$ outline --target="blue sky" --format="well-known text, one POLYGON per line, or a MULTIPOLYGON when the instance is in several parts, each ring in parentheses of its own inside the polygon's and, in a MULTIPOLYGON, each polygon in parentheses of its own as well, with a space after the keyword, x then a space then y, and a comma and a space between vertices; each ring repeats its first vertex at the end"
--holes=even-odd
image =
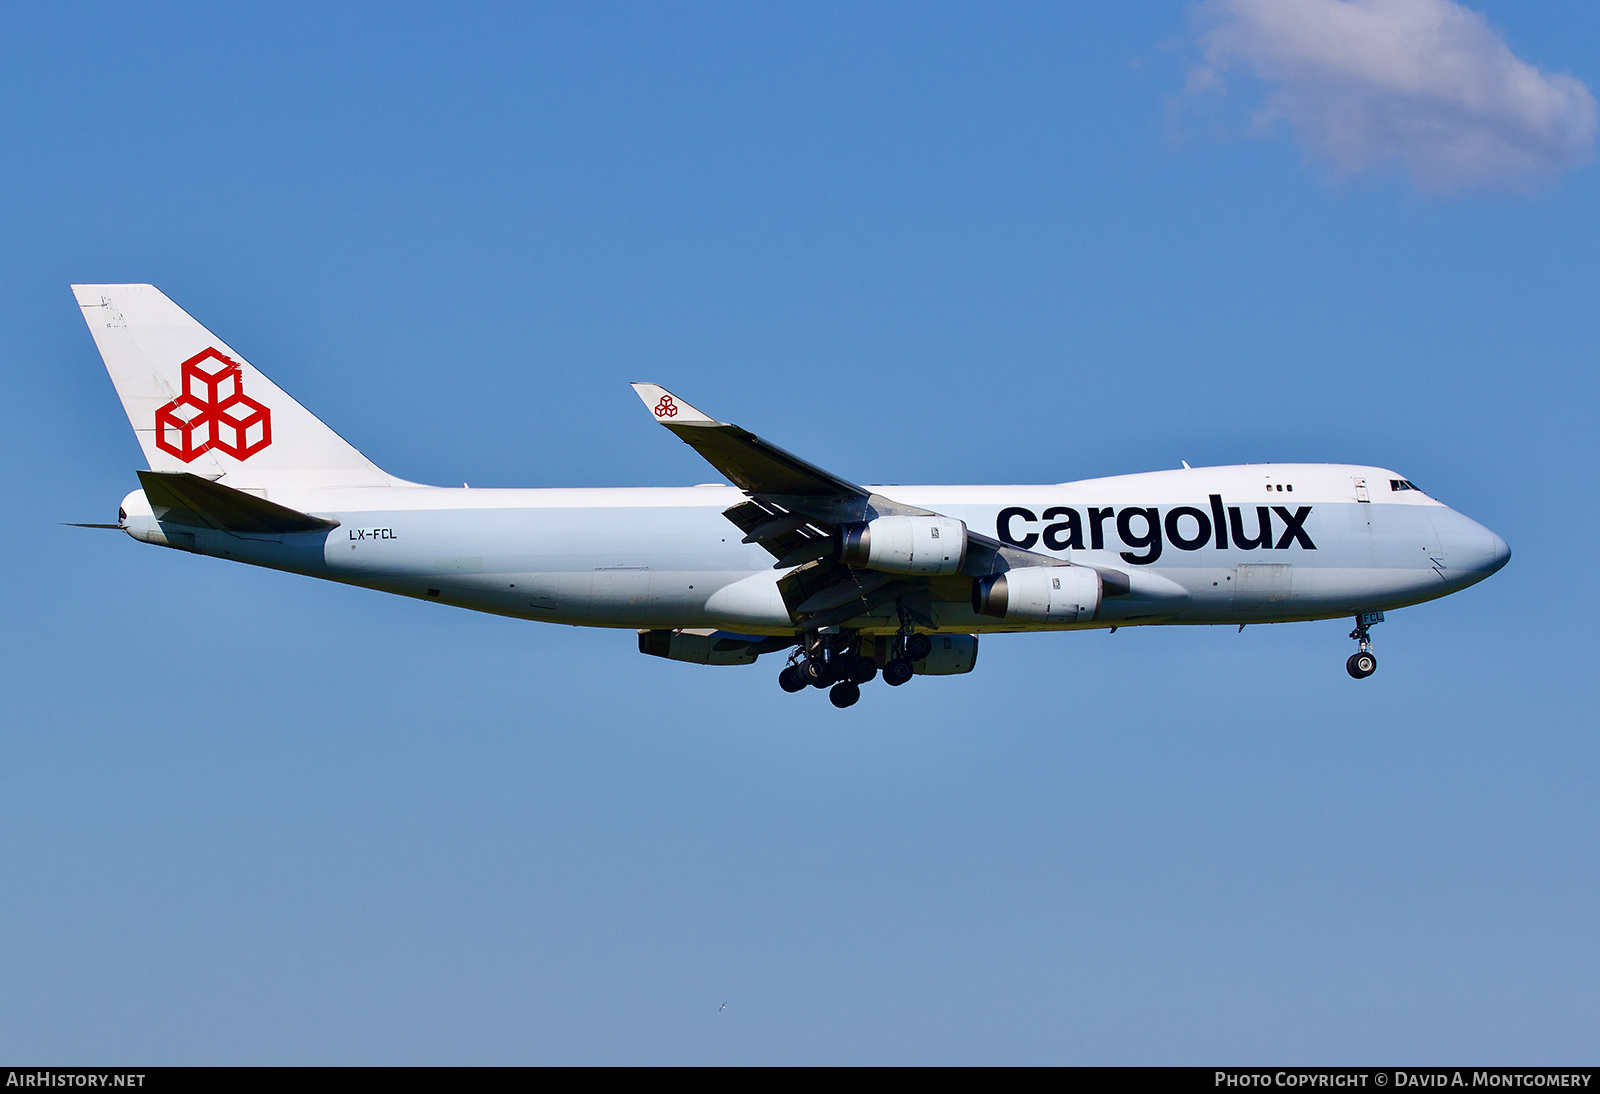
POLYGON ((0 552, 13 579, 1 630, 0 1057, 32 1061, 395 1063, 1573 1062, 1591 1059, 1600 1017, 1594 627, 1597 184, 1578 86, 1600 81, 1600 14, 1590 4, 1473 3, 1488 22, 1451 24, 1473 88, 1529 66, 1533 98, 1438 118, 1450 88, 1405 91, 1274 39, 1251 0, 1222 4, 676 6, 14 9, 0 38, 1 443, 13 516, 0 552), (1483 586, 1392 615, 1374 634, 1383 667, 1360 685, 1344 675, 1348 623, 985 638, 975 674, 874 690, 847 713, 775 688, 776 665, 716 670, 640 657, 631 634, 521 624, 155 549, 57 522, 106 520, 135 481, 140 454, 66 286, 71 281, 152 281, 393 474, 486 486, 679 485, 715 477, 642 414, 626 382, 649 378, 858 482, 1042 482, 1206 463, 1319 459, 1390 465, 1509 540, 1513 562, 1483 586), (1407 142, 1415 131, 1470 138, 1489 128, 1506 140, 1469 160, 1407 142), (1328 137, 1351 101, 1417 126, 1328 137))

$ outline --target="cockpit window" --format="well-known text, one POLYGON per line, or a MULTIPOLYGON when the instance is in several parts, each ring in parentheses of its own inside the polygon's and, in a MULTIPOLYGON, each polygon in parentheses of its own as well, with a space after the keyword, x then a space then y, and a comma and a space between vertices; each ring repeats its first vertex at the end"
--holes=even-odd
POLYGON ((1392 491, 1420 490, 1413 483, 1408 480, 1398 479, 1400 480, 1391 480, 1391 487, 1392 491))

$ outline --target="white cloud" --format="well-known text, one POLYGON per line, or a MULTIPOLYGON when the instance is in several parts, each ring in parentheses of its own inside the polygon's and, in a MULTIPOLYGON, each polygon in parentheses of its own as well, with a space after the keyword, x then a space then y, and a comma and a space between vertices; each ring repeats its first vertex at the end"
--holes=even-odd
POLYGON ((1287 122, 1311 157, 1325 161, 1341 177, 1402 167, 1423 190, 1526 189, 1588 158, 1596 130, 1596 102, 1585 84, 1569 75, 1547 73, 1515 56, 1483 16, 1448 0, 1211 0, 1201 5, 1203 62, 1189 73, 1188 94, 1224 93, 1226 72, 1239 65, 1264 82, 1267 94, 1254 119, 1261 131, 1287 122))

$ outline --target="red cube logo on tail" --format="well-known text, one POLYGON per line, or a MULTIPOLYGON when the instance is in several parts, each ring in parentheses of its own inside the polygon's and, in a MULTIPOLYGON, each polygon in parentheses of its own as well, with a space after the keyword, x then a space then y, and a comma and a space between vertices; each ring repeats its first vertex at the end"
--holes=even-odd
POLYGON ((271 445, 271 415, 267 407, 243 393, 240 365, 210 347, 181 365, 182 394, 156 412, 156 447, 188 463, 213 447, 241 461, 271 445))

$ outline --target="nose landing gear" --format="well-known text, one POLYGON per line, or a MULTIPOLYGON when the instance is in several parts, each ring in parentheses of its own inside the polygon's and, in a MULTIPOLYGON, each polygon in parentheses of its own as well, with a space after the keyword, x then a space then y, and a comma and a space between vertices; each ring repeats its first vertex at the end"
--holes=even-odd
POLYGON ((1349 675, 1355 679, 1363 679, 1372 675, 1377 668, 1377 660, 1373 652, 1369 632, 1370 626, 1384 621, 1384 616, 1381 612, 1364 612, 1357 615, 1355 628, 1348 636, 1359 643, 1358 651, 1347 659, 1346 668, 1349 675))

